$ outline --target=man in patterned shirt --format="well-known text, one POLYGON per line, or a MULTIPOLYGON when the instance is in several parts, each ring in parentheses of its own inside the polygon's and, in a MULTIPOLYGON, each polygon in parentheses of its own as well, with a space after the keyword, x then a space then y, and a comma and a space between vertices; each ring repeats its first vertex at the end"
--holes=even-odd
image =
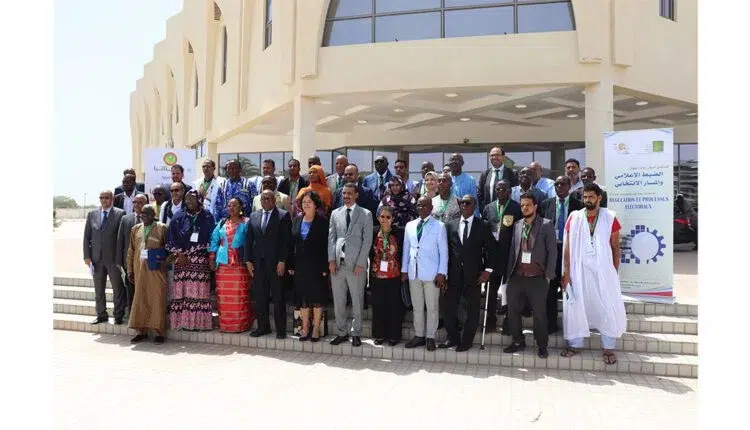
POLYGON ((225 168, 229 177, 228 177, 223 186, 218 192, 216 197, 215 218, 217 223, 222 219, 227 217, 228 213, 227 204, 233 198, 238 198, 242 203, 243 212, 249 215, 252 209, 252 203, 253 199, 257 194, 257 190, 254 183, 247 178, 240 177, 241 171, 241 165, 238 159, 233 159, 226 163, 225 168))

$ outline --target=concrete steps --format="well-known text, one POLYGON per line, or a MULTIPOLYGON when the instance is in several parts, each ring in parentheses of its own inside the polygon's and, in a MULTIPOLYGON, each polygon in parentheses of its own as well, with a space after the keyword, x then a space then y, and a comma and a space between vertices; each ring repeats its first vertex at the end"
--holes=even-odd
MULTIPOLYGON (((328 306, 329 336, 317 343, 301 342, 290 336, 284 340, 276 340, 275 334, 253 339, 247 333, 235 334, 168 330, 168 338, 176 341, 209 343, 247 347, 342 354, 382 359, 498 365, 542 369, 564 369, 635 373, 696 378, 698 371, 697 305, 684 304, 666 305, 626 302, 628 331, 618 341, 618 363, 614 366, 605 366, 601 358, 601 342, 599 334, 595 332, 585 341, 584 350, 579 356, 569 359, 559 357, 559 349, 566 345, 561 333, 552 334, 549 341, 550 357, 544 361, 536 356, 532 328, 533 318, 522 318, 527 347, 525 351, 515 354, 504 354, 501 349, 510 343, 510 337, 496 332, 487 332, 485 340, 486 350, 480 350, 481 326, 474 340, 475 347, 467 352, 457 353, 453 350, 429 352, 423 348, 405 349, 403 344, 414 335, 411 312, 407 312, 402 331, 402 343, 396 346, 375 346, 370 338, 372 309, 365 310, 363 325, 363 346, 355 349, 349 343, 333 347, 326 342, 334 337, 333 305, 328 306)), ((127 321, 122 325, 105 324, 91 325, 91 320, 96 316, 93 283, 90 278, 74 277, 54 277, 53 296, 54 328, 96 333, 135 335, 134 331, 127 328, 127 321)), ((112 289, 107 288, 107 307, 113 324, 112 289)), ((293 308, 288 307, 287 331, 291 333, 293 308)), ((436 341, 441 342, 446 338, 445 329, 440 329, 436 341)), ((214 326, 218 327, 218 315, 214 312, 214 326)))

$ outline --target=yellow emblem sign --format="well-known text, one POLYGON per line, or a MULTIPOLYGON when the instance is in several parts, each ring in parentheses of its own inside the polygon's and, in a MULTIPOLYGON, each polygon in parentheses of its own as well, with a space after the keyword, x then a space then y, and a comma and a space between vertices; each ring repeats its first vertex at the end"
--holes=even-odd
POLYGON ((506 227, 510 227, 513 225, 514 217, 513 215, 504 215, 502 221, 503 225, 506 227))

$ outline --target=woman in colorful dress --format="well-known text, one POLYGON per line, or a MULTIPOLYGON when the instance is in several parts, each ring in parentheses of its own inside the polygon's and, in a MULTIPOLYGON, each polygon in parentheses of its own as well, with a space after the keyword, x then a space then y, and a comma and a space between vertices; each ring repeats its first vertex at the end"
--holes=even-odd
POLYGON ((248 218, 244 216, 243 206, 241 200, 233 197, 228 204, 228 217, 220 221, 213 232, 209 252, 209 263, 212 270, 216 270, 216 290, 219 318, 219 331, 230 333, 239 333, 249 330, 255 318, 249 299, 250 288, 252 279, 249 274, 244 261, 244 247, 248 218))
POLYGON ((380 203, 380 207, 387 206, 391 208, 394 217, 393 224, 403 230, 408 222, 417 218, 416 207, 411 195, 406 188, 404 181, 399 177, 395 175, 391 177, 389 184, 389 189, 383 197, 380 203))
POLYGON ((304 191, 301 197, 302 215, 295 217, 292 223, 292 236, 293 256, 289 263, 289 273, 294 276, 294 296, 295 306, 300 308, 302 327, 299 340, 317 342, 320 338, 321 324, 323 313, 323 307, 326 303, 328 298, 328 282, 326 278, 328 267, 328 240, 329 220, 318 213, 318 209, 323 208, 323 203, 315 191, 304 191), (313 326, 310 330, 310 308, 313 308, 313 326))
POLYGON ((170 287, 169 321, 171 329, 200 330, 212 330, 212 308, 210 300, 210 271, 208 253, 211 235, 215 227, 215 222, 212 214, 203 208, 201 194, 194 189, 187 192, 184 200, 185 208, 176 213, 169 225, 166 249, 174 261, 174 277, 170 287))
POLYGON ((396 213, 391 206, 381 206, 378 211, 379 226, 375 228, 372 248, 370 254, 372 275, 371 280, 373 309, 372 324, 372 335, 376 345, 381 345, 387 340, 390 346, 395 346, 401 339, 402 322, 404 311, 404 307, 401 295, 401 275, 402 247, 404 236, 404 229, 395 224, 396 213))
POLYGON ((314 191, 322 203, 322 206, 318 208, 318 213, 327 218, 329 217, 333 200, 332 193, 328 187, 327 182, 323 168, 320 166, 314 165, 310 167, 308 176, 309 186, 301 189, 296 197, 296 208, 295 215, 299 215, 303 213, 301 206, 301 198, 307 191, 314 191))

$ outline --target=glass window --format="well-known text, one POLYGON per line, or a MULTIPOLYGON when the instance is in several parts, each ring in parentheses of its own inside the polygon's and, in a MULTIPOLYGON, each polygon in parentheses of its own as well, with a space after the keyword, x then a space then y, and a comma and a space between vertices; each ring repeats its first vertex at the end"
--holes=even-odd
POLYGON ((282 174, 284 169, 283 158, 283 152, 270 152, 268 153, 262 153, 260 158, 261 162, 267 159, 272 159, 275 164, 275 175, 278 176, 282 174))
POLYGON ((224 26, 222 30, 222 63, 221 84, 225 83, 227 79, 227 43, 228 43, 226 26, 224 26))
POLYGON ((238 155, 242 168, 241 177, 255 177, 261 173, 260 162, 260 153, 239 153, 238 155))
POLYGON ((451 7, 470 6, 485 5, 490 4, 509 3, 513 3, 513 0, 445 0, 445 7, 447 8, 451 7))
POLYGON ((331 173, 333 164, 332 161, 332 151, 316 151, 316 155, 320 158, 322 166, 327 175, 331 173))
POLYGON ((373 159, 371 150, 351 149, 347 149, 347 157, 350 164, 356 164, 358 167, 360 173, 366 173, 368 174, 372 172, 372 163, 373 159))
POLYGON ((368 15, 372 14, 372 7, 373 3, 372 0, 331 0, 329 11, 329 17, 346 17, 362 15, 368 15))
POLYGON ((675 20, 675 4, 674 0, 659 0, 660 12, 660 16, 668 19, 675 20))
POLYGON ((524 167, 528 166, 533 160, 534 152, 506 152, 506 156, 508 159, 511 165, 510 167, 515 170, 518 171, 524 167))
POLYGON ((441 7, 441 0, 406 0, 408 1, 400 0, 376 0, 376 13, 383 13, 404 11, 415 10, 436 9, 441 7))
POLYGON ((336 46, 357 44, 372 43, 372 18, 365 18, 363 19, 357 19, 330 21, 326 26, 323 42, 323 46, 336 46))
POLYGON ((574 30, 572 5, 568 2, 561 3, 518 5, 518 33, 548 32, 553 31, 567 31, 574 30))
POLYGON ((512 6, 504 7, 445 11, 445 37, 457 37, 491 35, 502 34, 506 33, 510 34, 514 33, 514 10, 512 6))
POLYGON ((698 151, 697 144, 680 144, 679 149, 678 180, 675 185, 678 189, 693 206, 697 208, 698 192, 698 151))
POLYGON ((549 171, 551 168, 551 152, 547 151, 534 151, 534 161, 540 163, 543 171, 549 171))
POLYGON ((421 173, 422 172, 410 172, 409 175, 409 179, 413 181, 414 181, 414 183, 421 181, 423 179, 421 173))
POLYGON ((226 163, 231 160, 238 158, 238 154, 234 153, 225 153, 219 154, 218 171, 218 176, 226 177, 227 175, 225 168, 226 163))
POLYGON ((284 152, 283 155, 284 155, 283 166, 281 166, 281 167, 277 165, 277 170, 281 170, 283 176, 289 175, 288 174, 288 164, 289 160, 293 158, 293 153, 291 152, 284 152))
POLYGON ((272 41, 272 20, 273 0, 265 0, 265 12, 264 35, 264 49, 271 45, 272 41))
POLYGON ((435 12, 431 13, 423 13, 377 17, 375 25, 375 42, 386 42, 431 39, 440 38, 441 28, 441 16, 440 12, 435 12))
POLYGON ((585 152, 585 148, 576 148, 574 149, 566 149, 565 154, 565 160, 562 162, 571 158, 578 160, 580 164, 582 170, 586 165, 585 152))
MULTIPOLYGON (((468 173, 475 171, 483 172, 487 169, 488 161, 488 153, 484 152, 473 152, 471 153, 463 153, 464 163, 462 170, 468 173)), ((447 161, 451 154, 446 154, 446 161, 447 161)))
POLYGON ((409 171, 418 174, 421 180, 421 170, 422 164, 426 161, 432 162, 437 172, 440 172, 444 163, 443 160, 443 152, 437 152, 433 153, 409 153, 409 171))
POLYGON ((679 154, 679 160, 687 162, 698 162, 698 151, 697 144, 679 144, 680 149, 679 154))

